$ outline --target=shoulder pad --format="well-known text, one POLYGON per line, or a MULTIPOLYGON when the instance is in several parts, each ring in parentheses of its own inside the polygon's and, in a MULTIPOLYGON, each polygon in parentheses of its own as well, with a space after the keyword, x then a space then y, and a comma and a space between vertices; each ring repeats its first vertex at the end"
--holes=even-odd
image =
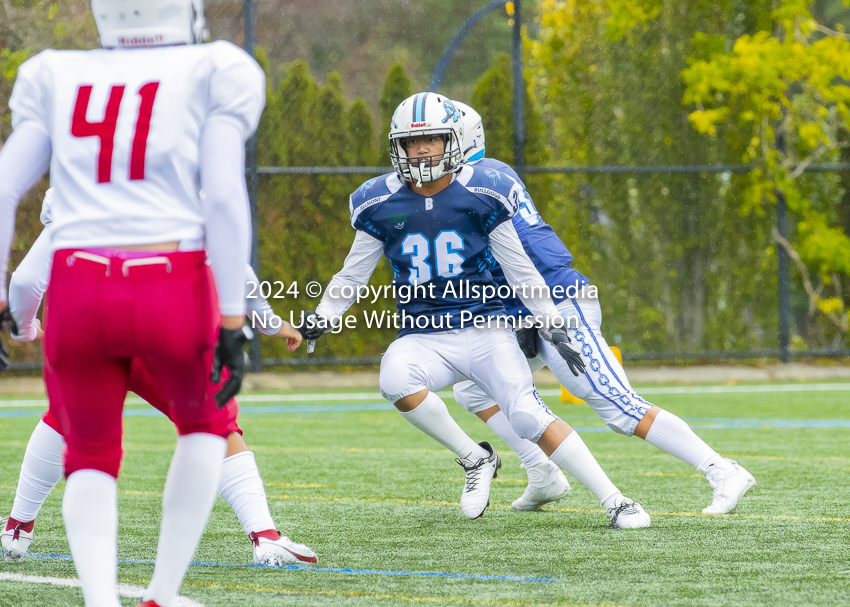
POLYGON ((498 171, 511 178, 517 181, 520 181, 519 176, 510 165, 494 158, 486 157, 480 160, 473 165, 480 170, 493 170, 498 171))
POLYGON ((403 186, 397 174, 393 172, 367 180, 356 190, 351 194, 349 206, 352 227, 361 212, 369 208, 386 200, 395 193, 403 186))
POLYGON ((226 41, 217 41, 200 47, 208 50, 214 69, 210 77, 209 88, 208 117, 220 117, 231 121, 242 132, 243 138, 247 140, 256 129, 265 103, 265 74, 255 60, 245 51, 226 41))
POLYGON ((502 203, 512 216, 518 211, 518 200, 521 194, 521 187, 517 181, 498 170, 486 167, 471 166, 467 165, 459 174, 458 181, 469 191, 479 196, 489 197, 502 203))

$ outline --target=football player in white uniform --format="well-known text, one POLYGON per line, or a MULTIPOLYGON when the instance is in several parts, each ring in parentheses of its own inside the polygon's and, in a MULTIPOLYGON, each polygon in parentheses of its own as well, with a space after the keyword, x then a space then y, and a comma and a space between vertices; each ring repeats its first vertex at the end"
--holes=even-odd
MULTIPOLYGON (((315 563, 318 557, 310 548, 280 535, 270 514, 264 488, 253 454, 249 449, 236 422, 238 406, 234 398, 227 404, 230 420, 226 456, 222 465, 219 493, 235 512, 253 545, 255 564, 278 566, 302 562, 315 563)), ((64 471, 62 456, 65 446, 61 425, 50 406, 35 428, 27 444, 11 513, 7 519, 1 519, 0 543, 6 560, 19 560, 25 556, 33 539, 35 519, 48 495, 62 477, 64 471)), ((51 201, 55 191, 49 188, 43 203, 41 220, 45 227, 11 278, 9 293, 9 308, 18 325, 18 334, 11 335, 14 339, 25 342, 43 338, 43 333, 36 315, 48 286, 52 262, 51 201)), ((247 277, 246 302, 249 313, 256 312, 258 319, 265 319, 265 324, 256 323, 256 328, 263 334, 286 339, 288 350, 293 351, 300 345, 301 335, 290 324, 276 315, 267 300, 261 296, 248 298, 258 280, 249 264, 246 268, 247 277)), ((140 396, 166 416, 170 415, 170 407, 142 362, 134 359, 127 388, 140 396)), ((46 380, 48 387, 54 382, 46 380)))
POLYGON ((48 169, 57 194, 53 206, 53 261, 45 319, 44 360, 56 382, 57 412, 66 442, 63 512, 71 549, 86 605, 117 607, 117 478, 121 457, 121 416, 132 359, 142 359, 171 407, 179 437, 163 493, 163 515, 155 569, 142 604, 172 606, 212 508, 226 448, 227 413, 208 397, 209 373, 219 376, 223 365, 231 375, 214 399, 222 405, 238 392, 243 372, 245 266, 250 249, 250 215, 244 178, 244 143, 257 126, 264 103, 264 74, 246 52, 226 42, 198 45, 205 32, 202 0, 93 0, 92 8, 103 48, 89 51, 43 51, 20 66, 10 101, 13 129, 0 154, 0 310, 6 310, 5 275, 17 203, 48 169), (220 313, 222 325, 216 337, 212 319, 220 313), (216 285, 210 280, 205 261, 209 254, 216 285), (220 310, 213 310, 212 293, 217 286, 220 310))
POLYGON ((391 344, 382 359, 379 383, 382 393, 411 424, 456 454, 467 476, 460 506, 468 519, 481 516, 489 503, 490 482, 501 464, 498 455, 488 443, 476 444, 453 420, 437 391, 469 378, 501 403, 516 433, 540 446, 558 466, 568 471, 592 491, 605 508, 615 528, 649 527, 650 518, 640 505, 624 497, 601 468, 578 434, 550 411, 540 399, 512 328, 506 325, 502 303, 487 299, 480 290, 493 285, 487 267, 494 255, 501 262, 511 284, 528 287, 523 300, 536 313, 544 333, 577 374, 581 369, 580 356, 567 345, 568 339, 551 298, 537 295, 530 288, 546 285, 523 249, 510 218, 518 209, 519 186, 495 172, 491 174, 464 165, 461 145, 464 139, 462 118, 450 100, 436 93, 420 93, 403 101, 395 112, 389 135, 394 172, 366 182, 350 196, 351 222, 357 233, 342 270, 333 277, 316 311, 312 313, 302 333, 309 339, 319 336, 354 303, 359 289, 366 286, 383 253, 395 269, 395 285, 408 287, 410 298, 400 291, 398 301, 401 325, 398 339, 391 344))
MULTIPOLYGON (((755 478, 736 462, 722 457, 693 432, 681 418, 646 401, 633 390, 623 369, 601 333, 601 309, 597 297, 560 297, 558 309, 565 318, 576 318, 581 321, 567 329, 575 345, 579 343, 586 370, 577 377, 568 369, 555 349, 533 332, 519 331, 521 342, 534 372, 547 365, 570 393, 586 401, 613 431, 628 436, 634 435, 689 464, 705 475, 713 491, 712 503, 702 510, 706 514, 720 514, 732 511, 746 492, 755 485, 755 478)), ((562 294, 568 285, 587 283, 588 279, 570 267, 572 256, 550 227, 543 221, 516 173, 505 163, 485 157, 485 140, 481 116, 467 105, 455 101, 464 116, 465 136, 464 151, 468 164, 505 173, 522 187, 521 211, 514 216, 513 221, 524 248, 534 260, 553 293, 560 285, 562 294)), ((518 454, 529 477, 529 483, 523 495, 513 503, 513 509, 532 510, 568 495, 569 486, 556 466, 532 443, 516 434, 494 400, 472 381, 455 384, 454 393, 459 404, 485 421, 518 454)), ((510 313, 520 313, 521 301, 505 301, 510 313)))

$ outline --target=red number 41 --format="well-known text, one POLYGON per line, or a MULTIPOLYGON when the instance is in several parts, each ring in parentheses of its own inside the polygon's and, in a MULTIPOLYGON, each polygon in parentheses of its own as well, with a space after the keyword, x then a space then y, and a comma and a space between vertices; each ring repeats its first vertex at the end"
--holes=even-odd
MULTIPOLYGON (((107 183, 111 181, 111 169, 115 134, 118 116, 125 86, 117 85, 111 87, 104 118, 102 122, 89 122, 86 116, 93 85, 83 85, 78 88, 71 126, 71 134, 75 137, 98 137, 100 141, 100 149, 98 157, 97 176, 97 183, 107 183)), ((145 155, 154 101, 160 82, 150 82, 141 86, 137 94, 141 99, 131 151, 129 169, 129 180, 142 180, 145 176, 145 155)))

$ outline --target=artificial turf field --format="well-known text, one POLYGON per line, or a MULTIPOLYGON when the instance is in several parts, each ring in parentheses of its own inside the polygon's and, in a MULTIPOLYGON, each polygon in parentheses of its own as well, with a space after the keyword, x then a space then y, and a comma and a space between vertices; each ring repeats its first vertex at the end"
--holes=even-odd
MULTIPOLYGON (((622 492, 642 503, 652 516, 651 529, 613 531, 594 496, 574 481, 572 497, 542 512, 514 512, 509 503, 523 492, 526 478, 517 458, 480 422, 446 397, 447 404, 464 429, 477 440, 491 440, 505 462, 491 493, 492 504, 482 519, 466 521, 458 506, 463 474, 452 455, 408 424, 374 392, 246 395, 240 424, 257 458, 278 530, 319 553, 319 567, 254 568, 251 547, 234 514, 219 498, 181 594, 202 605, 315 605, 354 606, 429 605, 546 606, 850 605, 850 384, 813 386, 647 387, 641 391, 649 400, 684 417, 711 446, 750 469, 758 483, 732 515, 706 516, 699 513, 712 496, 706 481, 688 466, 635 438, 627 439, 607 430, 587 406, 561 404, 553 390, 542 392, 550 408, 576 428, 622 492)), ((124 465, 119 483, 119 559, 119 575, 121 583, 144 587, 152 572, 160 515, 162 487, 175 440, 170 423, 135 400, 127 406, 124 465)), ((0 563, 0 605, 82 605, 80 589, 56 585, 76 576, 61 518, 62 481, 41 510, 31 551, 39 554, 20 563, 0 563), (37 576, 42 582, 11 580, 10 574, 37 576)), ((26 441, 44 405, 0 400, 0 514, 9 514, 26 441)), ((135 605, 139 600, 126 596, 123 605, 135 605)))

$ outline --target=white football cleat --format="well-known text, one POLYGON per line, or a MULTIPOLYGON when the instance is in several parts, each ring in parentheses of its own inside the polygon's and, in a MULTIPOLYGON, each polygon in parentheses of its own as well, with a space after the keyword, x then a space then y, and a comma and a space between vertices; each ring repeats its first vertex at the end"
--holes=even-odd
POLYGON ((497 477, 497 471, 502 465, 498 452, 487 442, 483 442, 479 445, 488 452, 489 456, 481 459, 475 464, 469 467, 465 466, 460 459, 455 461, 465 469, 465 484, 460 502, 464 516, 470 519, 475 519, 483 516, 485 510, 490 504, 489 498, 492 479, 497 477))
POLYGON ((713 490, 713 499, 711 504, 702 510, 702 514, 724 514, 734 511, 739 501, 756 483, 755 478, 745 469, 739 465, 732 459, 724 458, 732 466, 711 466, 706 477, 713 490))
POLYGON ((22 523, 8 517, 4 517, 0 520, 3 530, 0 534, 0 543, 6 561, 19 561, 27 554, 34 535, 34 520, 27 523, 22 523))
POLYGON ((571 492, 571 486, 563 473, 558 466, 549 460, 544 463, 527 468, 529 482, 523 494, 511 504, 512 510, 533 511, 548 503, 555 502, 570 496, 571 492))
POLYGON ((646 528, 650 527, 650 515, 640 506, 642 505, 622 496, 621 500, 612 507, 607 509, 608 516, 611 521, 610 526, 614 528, 627 529, 646 528))
POLYGON ((317 553, 305 545, 294 542, 287 537, 272 529, 263 531, 250 533, 249 537, 253 543, 254 563, 258 565, 273 566, 279 566, 303 563, 318 563, 317 553))

